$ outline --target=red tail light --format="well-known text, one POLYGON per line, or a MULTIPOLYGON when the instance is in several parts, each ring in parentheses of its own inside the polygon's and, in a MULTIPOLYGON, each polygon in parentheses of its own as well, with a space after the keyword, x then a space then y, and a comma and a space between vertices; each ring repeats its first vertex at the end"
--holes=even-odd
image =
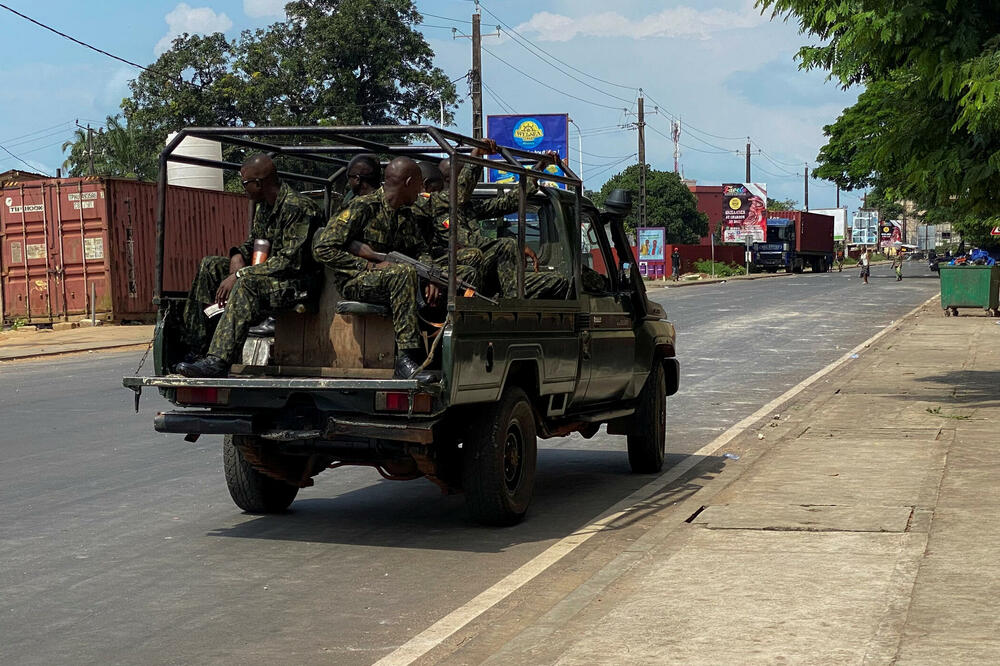
MULTIPOLYGON (((403 391, 383 391, 375 393, 375 410, 380 411, 406 412, 410 411, 410 393, 403 391)), ((412 413, 430 413, 432 406, 432 402, 430 394, 424 393, 417 393, 412 395, 413 403, 412 413)))
POLYGON ((213 387, 178 387, 176 390, 175 400, 180 403, 185 404, 211 404, 215 405, 228 403, 229 395, 229 389, 221 389, 213 387))

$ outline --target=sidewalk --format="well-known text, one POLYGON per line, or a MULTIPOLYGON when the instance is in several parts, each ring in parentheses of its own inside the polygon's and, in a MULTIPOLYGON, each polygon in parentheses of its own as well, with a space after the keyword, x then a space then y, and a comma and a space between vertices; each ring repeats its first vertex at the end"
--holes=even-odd
POLYGON ((77 328, 69 330, 55 331, 47 329, 31 330, 17 330, 0 332, 0 362, 59 354, 142 345, 147 345, 152 338, 154 325, 104 325, 96 327, 77 328))
POLYGON ((763 663, 927 664, 1000 663, 1000 615, 996 611, 1000 578, 1000 324, 978 312, 945 319, 936 299, 846 363, 711 455, 686 476, 663 487, 587 543, 424 655, 419 663, 698 664, 763 663), (739 461, 721 457, 723 451, 740 455, 739 461))

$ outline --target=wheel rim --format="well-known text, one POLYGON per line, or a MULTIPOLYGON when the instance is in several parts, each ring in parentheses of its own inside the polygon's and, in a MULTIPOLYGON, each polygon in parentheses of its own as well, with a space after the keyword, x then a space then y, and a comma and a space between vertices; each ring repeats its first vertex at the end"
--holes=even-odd
POLYGON ((509 425, 507 432, 504 447, 504 478, 507 489, 512 492, 517 489, 522 473, 524 462, 524 438, 520 428, 516 422, 509 425))

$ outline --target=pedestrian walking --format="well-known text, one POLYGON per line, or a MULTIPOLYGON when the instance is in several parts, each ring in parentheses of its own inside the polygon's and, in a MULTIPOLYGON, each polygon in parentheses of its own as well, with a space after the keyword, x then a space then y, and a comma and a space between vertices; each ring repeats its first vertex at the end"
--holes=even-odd
POLYGON ((896 281, 901 281, 902 279, 903 256, 903 252, 901 249, 894 257, 892 264, 892 268, 893 268, 896 274, 896 281))
POLYGON ((862 279, 864 284, 869 284, 870 266, 870 256, 868 248, 866 246, 859 260, 859 264, 861 267, 860 276, 862 279))
POLYGON ((678 249, 675 246, 671 254, 671 259, 673 280, 678 282, 681 268, 681 257, 678 249))
POLYGON ((843 249, 838 249, 836 253, 836 260, 838 272, 842 272, 844 261, 845 253, 843 249))

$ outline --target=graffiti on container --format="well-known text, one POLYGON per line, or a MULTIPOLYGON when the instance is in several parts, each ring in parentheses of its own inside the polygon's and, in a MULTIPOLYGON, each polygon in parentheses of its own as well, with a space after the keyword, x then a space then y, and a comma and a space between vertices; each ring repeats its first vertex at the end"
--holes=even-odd
POLYGON ((26 251, 27 259, 31 260, 34 259, 44 259, 46 255, 44 244, 28 244, 26 247, 26 251))
POLYGON ((20 242, 11 242, 10 246, 11 252, 11 263, 22 263, 22 246, 20 242))
POLYGON ((86 238, 85 240, 84 255, 86 260, 99 260, 104 258, 103 241, 103 237, 97 237, 95 238, 86 238))

